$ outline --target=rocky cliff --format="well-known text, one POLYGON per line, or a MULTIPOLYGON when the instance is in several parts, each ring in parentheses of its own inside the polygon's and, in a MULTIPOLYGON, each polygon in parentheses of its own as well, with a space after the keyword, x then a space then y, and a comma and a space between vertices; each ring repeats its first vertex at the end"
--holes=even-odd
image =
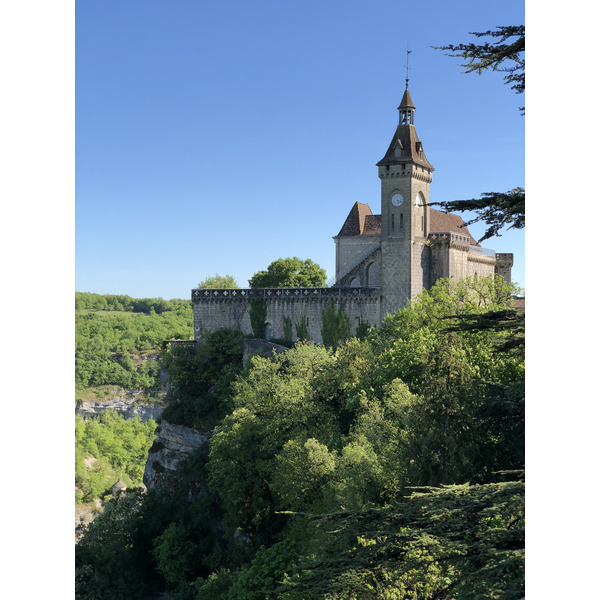
POLYGON ((125 395, 119 395, 100 401, 81 400, 76 409, 76 414, 86 418, 93 417, 109 409, 113 409, 122 416, 127 419, 133 419, 136 415, 139 416, 141 421, 145 422, 151 419, 157 420, 160 416, 164 407, 164 393, 163 396, 163 401, 154 402, 151 404, 139 401, 136 397, 140 392, 131 392, 125 395))
POLYGON ((149 452, 142 483, 149 489, 158 488, 168 485, 168 481, 185 462, 193 452, 207 444, 210 437, 210 433, 203 433, 193 429, 177 425, 173 425, 163 421, 157 428, 155 441, 149 452))

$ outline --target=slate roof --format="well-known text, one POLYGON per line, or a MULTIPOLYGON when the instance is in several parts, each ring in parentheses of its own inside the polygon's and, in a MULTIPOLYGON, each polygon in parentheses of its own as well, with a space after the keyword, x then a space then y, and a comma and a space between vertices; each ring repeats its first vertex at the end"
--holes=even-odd
POLYGON ((412 162, 425 167, 433 171, 434 167, 428 161, 424 152, 422 143, 419 139, 414 125, 398 125, 387 151, 384 157, 378 162, 376 166, 381 166, 406 162, 412 162), (398 143, 401 149, 400 156, 396 158, 395 149, 398 143))
POLYGON ((405 108, 416 108, 413 102, 408 88, 408 83, 398 109, 405 108))
MULTIPOLYGON (((364 204, 356 202, 352 208, 338 235, 339 236, 351 236, 362 235, 364 231, 365 221, 365 217, 374 215, 368 204, 364 204)), ((380 227, 378 232, 375 233, 380 233, 380 227)))
POLYGON ((381 235, 381 215, 372 215, 366 215, 364 222, 363 235, 381 235))
MULTIPOLYGON (((342 237, 362 235, 381 235, 381 215, 374 215, 371 210, 368 204, 364 204, 356 202, 352 208, 337 237, 342 237)), ((470 237, 470 245, 479 246, 478 242, 471 235, 462 218, 458 215, 440 211, 430 208, 430 217, 429 232, 434 233, 453 232, 470 237)))

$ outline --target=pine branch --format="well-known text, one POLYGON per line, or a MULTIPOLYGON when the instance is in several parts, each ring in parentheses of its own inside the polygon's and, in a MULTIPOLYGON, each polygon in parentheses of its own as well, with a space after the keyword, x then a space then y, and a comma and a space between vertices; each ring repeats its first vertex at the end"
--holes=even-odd
POLYGON ((499 236, 502 229, 522 229, 525 225, 525 190, 521 186, 504 193, 494 192, 481 193, 482 198, 430 203, 430 206, 440 206, 445 210, 452 212, 474 211, 478 215, 465 223, 465 227, 477 222, 483 221, 488 227, 485 233, 478 241, 480 242, 495 236, 499 236))

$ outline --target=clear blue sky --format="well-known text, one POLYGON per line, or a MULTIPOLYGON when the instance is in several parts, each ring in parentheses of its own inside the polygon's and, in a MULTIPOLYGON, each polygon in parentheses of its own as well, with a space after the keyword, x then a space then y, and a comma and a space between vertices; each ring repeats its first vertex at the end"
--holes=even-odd
MULTIPOLYGON (((380 213, 380 186, 375 163, 384 155, 397 123, 397 108, 404 89, 406 48, 410 48, 410 90, 416 106, 416 127, 428 157, 436 169, 431 189, 432 202, 477 197, 483 192, 508 190, 524 184, 524 119, 518 109, 525 101, 508 87, 499 73, 463 74, 458 61, 431 46, 475 40, 468 32, 524 22, 524 2, 434 1, 421 5, 390 0, 358 1, 224 1, 220 2, 132 0, 125 2, 76 2, 76 129, 76 290, 138 297, 188 298, 192 287, 214 273, 233 275, 242 287, 253 274, 279 257, 311 258, 334 275, 334 240, 354 201, 364 202, 380 213)), ((485 246, 516 255, 512 279, 525 285, 523 230, 486 241, 485 246)), ((481 226, 471 228, 476 238, 484 232, 481 226)))

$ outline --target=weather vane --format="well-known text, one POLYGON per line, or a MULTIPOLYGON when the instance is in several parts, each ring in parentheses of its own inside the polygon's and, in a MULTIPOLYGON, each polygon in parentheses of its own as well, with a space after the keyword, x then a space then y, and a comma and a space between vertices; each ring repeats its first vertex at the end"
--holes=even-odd
POLYGON ((405 78, 406 83, 406 87, 408 90, 409 74, 409 54, 413 51, 408 50, 408 46, 407 48, 406 55, 406 80, 405 78))

